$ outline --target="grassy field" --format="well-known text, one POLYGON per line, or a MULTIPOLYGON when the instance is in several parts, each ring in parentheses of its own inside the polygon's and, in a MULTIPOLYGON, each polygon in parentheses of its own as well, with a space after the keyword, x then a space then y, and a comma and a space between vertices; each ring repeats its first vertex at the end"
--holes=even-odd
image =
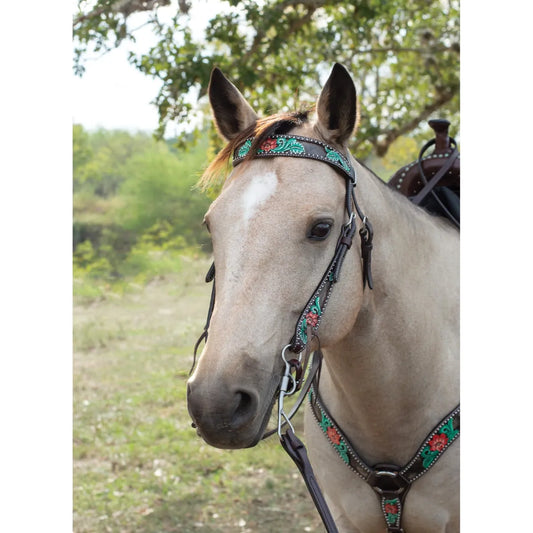
POLYGON ((325 531, 297 470, 274 437, 252 449, 231 451, 218 450, 205 445, 191 427, 186 405, 186 381, 192 361, 192 345, 203 328, 210 288, 202 281, 209 262, 183 258, 181 272, 152 282, 145 286, 132 284, 121 297, 108 291, 105 298, 91 302, 74 300, 74 468, 73 473, 74 507, 73 528, 76 533, 95 532, 280 532, 325 531))

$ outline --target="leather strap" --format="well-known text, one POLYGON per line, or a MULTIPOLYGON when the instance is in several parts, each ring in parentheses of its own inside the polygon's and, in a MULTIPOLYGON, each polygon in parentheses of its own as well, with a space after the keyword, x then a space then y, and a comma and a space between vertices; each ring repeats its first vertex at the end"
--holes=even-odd
POLYGON ((402 533, 401 521, 405 499, 412 483, 428 471, 459 436, 460 428, 460 407, 458 406, 442 419, 429 434, 410 461, 403 467, 390 464, 377 464, 370 467, 360 456, 325 407, 318 393, 318 384, 315 380, 310 389, 309 400, 312 412, 318 424, 339 456, 350 469, 370 485, 377 495, 387 528, 387 533, 402 533))
POLYGON ((304 480, 309 492, 322 519, 324 525, 328 533, 339 533, 330 511, 316 479, 311 465, 308 458, 305 446, 295 435, 290 427, 281 437, 280 441, 283 447, 294 462, 298 468, 304 480))
POLYGON ((216 292, 215 285, 215 263, 213 262, 210 267, 206 275, 205 279, 206 283, 213 282, 208 311, 206 321, 203 332, 197 340, 194 347, 193 356, 193 362, 189 374, 190 377, 196 365, 197 353, 199 347, 202 341, 207 341, 210 322, 214 307, 215 301, 216 292))
POLYGON ((234 167, 247 158, 277 157, 281 156, 296 157, 319 160, 326 163, 340 171, 349 178, 352 183, 356 184, 356 176, 354 168, 350 165, 349 160, 340 152, 334 148, 316 139, 295 135, 273 135, 258 143, 254 137, 249 138, 234 152, 233 161, 234 167))
MULTIPOLYGON (((419 205, 431 192, 434 188, 450 169, 452 167, 455 160, 458 156, 459 152, 455 147, 448 157, 445 164, 441 168, 430 180, 426 182, 424 186, 411 200, 414 204, 419 205)), ((425 177, 422 170, 421 175, 424 179, 425 177)), ((421 159, 419 159, 419 163, 421 166, 421 159)))
POLYGON ((298 353, 302 351, 307 344, 307 329, 310 325, 314 333, 317 333, 320 322, 328 302, 333 285, 338 281, 342 265, 347 252, 351 248, 356 229, 356 219, 353 207, 363 223, 359 231, 361 242, 361 253, 363 268, 363 289, 368 284, 369 289, 373 289, 373 283, 371 269, 371 258, 373 235, 372 226, 361 210, 355 198, 354 184, 346 179, 346 196, 345 205, 349 219, 347 223, 342 226, 335 250, 334 256, 320 282, 304 308, 296 325, 295 332, 291 344, 291 351, 298 353))
POLYGON ((460 435, 460 406, 457 406, 433 429, 412 458, 401 470, 401 475, 412 483, 428 471, 449 447, 460 435))

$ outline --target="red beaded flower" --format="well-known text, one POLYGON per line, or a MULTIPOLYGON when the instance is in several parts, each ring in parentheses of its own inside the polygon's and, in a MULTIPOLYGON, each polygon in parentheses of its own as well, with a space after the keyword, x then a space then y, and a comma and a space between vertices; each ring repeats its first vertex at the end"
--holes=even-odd
POLYGON ((314 327, 317 325, 318 321, 319 315, 310 311, 306 315, 306 322, 309 326, 314 327))
POLYGON ((339 434, 335 428, 330 426, 327 430, 327 435, 331 442, 337 445, 339 445, 341 440, 341 438, 339 434))
POLYGON ((439 451, 443 450, 446 445, 448 441, 448 437, 443 433, 442 433, 438 435, 434 435, 430 441, 428 442, 431 451, 439 451))
POLYGON ((393 504, 388 503, 384 505, 385 513, 396 515, 397 513, 398 515, 398 506, 393 504))
POLYGON ((277 147, 277 143, 276 139, 268 138, 260 145, 260 149, 267 152, 277 147))

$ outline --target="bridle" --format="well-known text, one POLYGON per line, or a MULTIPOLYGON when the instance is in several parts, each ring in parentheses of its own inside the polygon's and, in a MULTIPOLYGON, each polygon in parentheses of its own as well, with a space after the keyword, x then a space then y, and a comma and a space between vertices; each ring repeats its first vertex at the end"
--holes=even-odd
MULTIPOLYGON (((292 395, 302 387, 305 370, 310 358, 311 336, 315 337, 335 283, 338 281, 346 253, 351 247, 357 226, 356 217, 361 220, 360 236, 363 279, 363 287, 373 288, 371 265, 371 255, 373 244, 373 231, 371 223, 363 213, 356 199, 355 190, 357 182, 357 175, 348 157, 329 145, 317 139, 295 135, 272 135, 258 142, 253 137, 247 138, 233 153, 233 167, 253 158, 287 157, 312 159, 326 163, 335 169, 345 180, 344 206, 347 221, 342 225, 333 257, 319 283, 300 315, 292 338, 282 351, 282 358, 285 365, 285 372, 281 382, 278 403, 278 433, 281 439, 281 426, 287 424, 297 411, 302 403, 314 377, 319 371, 321 359, 321 350, 315 350, 314 361, 303 389, 290 414, 286 414, 283 409, 283 397, 292 395), (287 360, 286 351, 291 352, 297 356, 287 360)), ((195 344, 193 362, 190 375, 195 367, 197 351, 202 341, 207 341, 208 332, 215 301, 215 266, 214 261, 206 276, 206 282, 213 282, 209 308, 203 332, 195 344)), ((263 439, 273 435, 277 430, 270 430, 263 435, 263 439)))
MULTIPOLYGON (((363 286, 373 287, 371 271, 371 255, 373 235, 372 226, 358 204, 355 194, 357 179, 356 173, 348 158, 339 151, 317 139, 293 135, 273 135, 262 142, 255 150, 252 158, 279 157, 297 157, 321 161, 330 165, 344 177, 346 186, 344 202, 347 221, 342 226, 333 257, 314 293, 308 301, 298 320, 289 350, 295 353, 300 353, 308 343, 307 332, 307 324, 311 325, 313 332, 317 331, 332 289, 339 278, 341 269, 346 253, 351 246, 356 229, 356 215, 360 218, 362 225, 360 232, 363 267, 363 286)), ((252 149, 254 138, 249 138, 236 150, 233 160, 234 167, 243 162, 249 155, 252 149)))
MULTIPOLYGON (((402 508, 411 483, 426 472, 457 437, 459 433, 459 411, 458 407, 440 422, 429 435, 410 462, 402 468, 395 465, 380 465, 368 466, 356 452, 321 402, 318 389, 322 355, 320 348, 313 352, 312 363, 305 377, 311 354, 311 344, 318 339, 316 335, 333 288, 339 278, 343 262, 357 230, 357 218, 361 220, 360 234, 363 287, 372 289, 371 255, 373 244, 373 233, 372 226, 358 204, 355 193, 357 175, 347 156, 320 140, 296 135, 270 135, 261 141, 249 137, 234 151, 233 162, 234 167, 249 159, 275 157, 296 157, 321 161, 333 167, 345 180, 346 187, 344 201, 346 221, 342 226, 337 242, 333 257, 319 283, 300 315, 292 338, 282 351, 281 355, 285 368, 280 384, 278 400, 278 428, 267 432, 261 438, 267 438, 277 431, 282 445, 299 469, 328 533, 337 533, 336 525, 316 480, 303 443, 296 437, 291 419, 307 396, 314 416, 322 429, 329 428, 328 437, 335 436, 334 446, 348 466, 371 486, 378 496, 388 532, 403 532, 401 525, 402 508), (299 389, 300 393, 289 415, 284 412, 284 398, 295 394, 299 389), (427 455, 435 452, 430 449, 432 439, 446 438, 448 445, 439 449, 437 455, 427 455), (287 425, 288 429, 282 434, 282 428, 287 425)), ((206 276, 206 282, 214 281, 207 318, 203 333, 195 344, 192 372, 195 366, 197 351, 202 340, 207 340, 208 332, 215 301, 215 266, 213 262, 206 276)))
MULTIPOLYGON (((318 329, 333 287, 339 278, 342 265, 347 251, 351 248, 357 226, 356 215, 362 222, 359 232, 361 243, 361 253, 363 273, 363 287, 373 288, 371 268, 371 255, 373 244, 373 231, 371 223, 363 213, 356 199, 355 190, 357 179, 356 173, 348 158, 339 151, 317 139, 294 135, 272 135, 266 139, 251 153, 255 138, 247 138, 234 153, 233 164, 234 168, 247 159, 271 157, 295 157, 318 160, 328 164, 338 171, 345 179, 346 188, 344 202, 347 221, 342 226, 333 257, 313 294, 302 311, 296 325, 294 334, 286 349, 299 355, 309 343, 308 326, 314 334, 318 329)), ((206 282, 214 281, 206 323, 202 334, 195 345, 195 356, 201 342, 207 339, 208 331, 215 300, 215 266, 213 262, 206 276, 206 282)))

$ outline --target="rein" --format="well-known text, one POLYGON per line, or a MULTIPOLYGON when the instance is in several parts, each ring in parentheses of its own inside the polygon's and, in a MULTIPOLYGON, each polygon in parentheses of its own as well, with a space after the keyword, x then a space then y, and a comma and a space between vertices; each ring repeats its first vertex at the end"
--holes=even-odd
MULTIPOLYGON (((234 167, 248 159, 270 157, 297 157, 321 161, 331 166, 345 178, 346 190, 344 202, 347 220, 342 226, 333 257, 319 283, 300 315, 292 339, 284 348, 281 355, 285 368, 280 384, 278 400, 278 428, 267 432, 261 438, 266 438, 277 432, 283 447, 299 469, 328 533, 338 533, 337 527, 317 482, 304 445, 296 436, 291 420, 307 396, 315 418, 331 443, 345 463, 371 486, 378 496, 388 532, 402 533, 401 520, 404 501, 411 484, 429 469, 459 434, 459 407, 451 413, 429 435, 411 461, 404 468, 393 465, 375 465, 371 468, 360 458, 324 406, 318 392, 321 365, 323 356, 320 349, 313 351, 311 364, 305 380, 305 373, 311 357, 311 345, 314 340, 333 288, 338 279, 346 253, 351 247, 356 230, 356 217, 361 220, 360 236, 363 277, 363 287, 373 288, 371 268, 371 255, 373 244, 373 227, 358 205, 355 193, 357 175, 347 156, 328 145, 316 139, 294 135, 272 135, 261 142, 258 147, 254 146, 254 137, 246 139, 234 153, 233 160, 234 167), (284 413, 284 399, 301 389, 300 394, 290 413, 284 413), (288 357, 286 352, 291 352, 295 357, 288 357), (289 426, 284 434, 281 429, 289 426)), ((203 333, 195 344, 193 364, 190 375, 195 367, 197 351, 202 341, 207 340, 209 327, 215 301, 215 265, 213 262, 206 276, 206 282, 214 281, 207 318, 203 333)), ((423 190, 420 194, 428 195, 440 175, 430 181, 428 190, 423 190)))

